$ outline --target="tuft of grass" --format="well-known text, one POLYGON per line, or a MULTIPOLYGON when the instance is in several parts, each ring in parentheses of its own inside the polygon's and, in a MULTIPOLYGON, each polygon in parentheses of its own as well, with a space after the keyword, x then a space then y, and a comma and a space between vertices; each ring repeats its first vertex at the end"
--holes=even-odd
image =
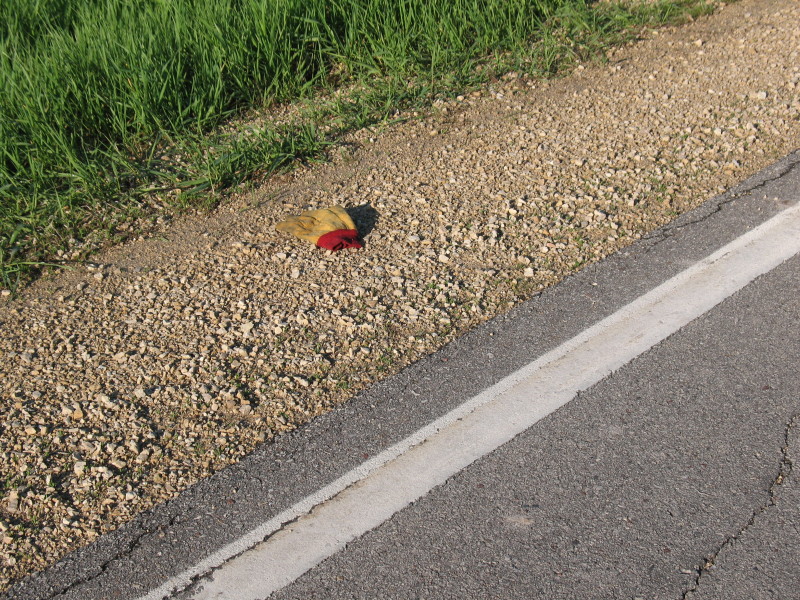
POLYGON ((317 160, 346 132, 389 120, 401 110, 427 106, 433 99, 451 96, 511 70, 543 76, 557 75, 573 61, 600 54, 606 47, 630 39, 637 27, 672 23, 708 12, 714 7, 706 0, 660 0, 654 3, 609 4, 575 0, 170 0, 6 0, 0 4, 0 211, 0 281, 12 288, 43 266, 76 260, 99 239, 114 239, 120 223, 145 214, 182 207, 211 205, 232 185, 291 167, 295 161, 317 160), (245 113, 299 101, 307 104, 290 123, 232 127, 245 113))

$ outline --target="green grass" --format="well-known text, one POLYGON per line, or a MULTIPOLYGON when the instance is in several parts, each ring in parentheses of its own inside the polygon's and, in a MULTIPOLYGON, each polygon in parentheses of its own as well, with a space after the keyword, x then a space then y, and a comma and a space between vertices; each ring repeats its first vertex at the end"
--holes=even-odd
POLYGON ((645 5, 588 4, 583 0, 2 0, 0 8, 0 281, 12 289, 46 263, 63 264, 82 257, 80 241, 116 239, 124 222, 161 211, 213 203, 232 185, 290 167, 296 161, 319 159, 343 133, 386 120, 400 110, 424 106, 437 97, 453 95, 511 69, 546 76, 556 74, 577 58, 585 58, 629 37, 636 27, 672 22, 711 10, 706 0, 667 0, 645 5), (299 102, 304 107, 290 123, 251 125, 243 116, 282 104, 299 102), (344 87, 349 92, 332 96, 332 90, 344 87))

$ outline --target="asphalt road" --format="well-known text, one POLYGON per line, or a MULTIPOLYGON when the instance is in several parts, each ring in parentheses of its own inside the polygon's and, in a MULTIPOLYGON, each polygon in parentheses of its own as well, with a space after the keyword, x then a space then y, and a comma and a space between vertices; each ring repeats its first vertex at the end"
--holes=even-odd
MULTIPOLYGON (((615 598, 669 599, 800 598, 800 493, 793 465, 800 451, 800 257, 795 255, 650 348, 495 450, 477 460, 272 595, 276 598, 615 598)), ((800 154, 796 153, 624 251, 590 267, 459 340, 292 435, 265 446, 238 465, 228 469, 8 592, 8 598, 110 599, 143 597, 168 581, 183 589, 194 575, 194 585, 166 597, 200 598, 209 582, 195 566, 268 521, 455 408, 800 200, 800 154)), ((243 598, 232 586, 223 597, 243 598)))
POLYGON ((709 598, 800 598, 800 489, 790 463, 800 455, 800 255, 769 273, 493 453, 479 461, 274 596, 279 599, 420 598, 644 598, 648 599, 709 598))

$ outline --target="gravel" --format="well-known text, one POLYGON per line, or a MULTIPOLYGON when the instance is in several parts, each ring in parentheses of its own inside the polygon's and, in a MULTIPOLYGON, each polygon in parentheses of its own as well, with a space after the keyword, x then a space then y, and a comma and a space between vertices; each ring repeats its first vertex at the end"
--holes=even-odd
POLYGON ((344 402, 368 384, 390 374, 589 263, 605 257, 800 146, 800 3, 741 1, 684 27, 648 32, 639 43, 612 52, 605 64, 584 65, 564 79, 544 83, 512 74, 476 93, 436 105, 433 115, 399 124, 380 133, 361 131, 330 164, 303 169, 236 198, 211 215, 188 217, 151 236, 95 256, 91 264, 45 276, 16 298, 4 292, 0 307, 0 388, 3 398, 0 443, 0 587, 47 565, 252 451, 254 447, 344 402), (274 225, 289 214, 337 204, 347 206, 364 236, 365 249, 329 253, 274 231, 274 225))

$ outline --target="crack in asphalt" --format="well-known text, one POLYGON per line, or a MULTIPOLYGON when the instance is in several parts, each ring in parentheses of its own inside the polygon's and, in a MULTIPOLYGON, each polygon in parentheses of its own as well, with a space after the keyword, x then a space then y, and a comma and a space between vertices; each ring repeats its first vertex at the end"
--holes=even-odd
MULTIPOLYGON (((800 151, 796 151, 787 157, 786 164, 781 166, 774 175, 749 184, 745 182, 722 195, 709 211, 703 214, 693 215, 693 218, 684 220, 679 219, 660 228, 643 238, 643 241, 649 242, 649 246, 644 251, 648 252, 662 242, 673 237, 678 231, 705 221, 719 212, 727 205, 738 199, 750 194, 761 188, 765 187, 769 184, 782 178, 789 174, 800 165, 800 151)), ((686 213, 690 215, 694 213, 686 213)))
POLYGON ((680 600, 690 600, 698 590, 705 575, 714 568, 718 556, 729 546, 734 543, 767 511, 777 504, 777 489, 787 481, 794 469, 794 463, 789 454, 789 442, 792 430, 800 421, 800 414, 794 414, 785 426, 783 443, 781 450, 782 458, 779 466, 778 473, 768 489, 768 498, 767 502, 754 511, 748 522, 733 535, 724 540, 717 549, 703 559, 701 565, 693 569, 696 575, 693 585, 683 593, 680 600))
POLYGON ((169 531, 171 527, 180 521, 181 514, 175 514, 164 524, 159 526, 153 530, 142 527, 141 531, 127 542, 124 547, 100 564, 92 573, 73 581, 66 585, 59 591, 57 591, 48 596, 48 600, 52 600, 63 597, 75 588, 92 582, 100 577, 118 561, 132 554, 142 543, 145 538, 159 531, 169 531))

